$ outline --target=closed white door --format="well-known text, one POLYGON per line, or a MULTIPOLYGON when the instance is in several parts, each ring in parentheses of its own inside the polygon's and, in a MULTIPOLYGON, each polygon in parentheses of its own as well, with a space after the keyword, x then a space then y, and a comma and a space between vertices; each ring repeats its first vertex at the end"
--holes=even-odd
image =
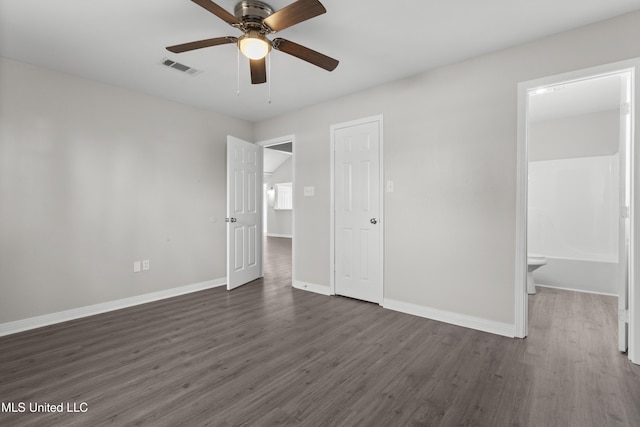
POLYGON ((228 135, 227 149, 227 289, 230 290, 261 277, 262 273, 262 180, 263 170, 262 147, 228 135))
POLYGON ((380 177, 381 119, 360 123, 332 126, 334 154, 334 256, 335 273, 334 280, 336 294, 377 303, 382 303, 382 252, 381 193, 380 177))

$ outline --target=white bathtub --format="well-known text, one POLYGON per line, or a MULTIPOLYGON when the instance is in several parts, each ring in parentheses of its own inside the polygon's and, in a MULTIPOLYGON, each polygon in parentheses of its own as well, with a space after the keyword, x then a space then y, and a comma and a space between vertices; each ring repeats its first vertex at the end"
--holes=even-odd
POLYGON ((532 272, 537 286, 544 286, 610 295, 617 295, 618 262, 612 262, 592 261, 547 257, 547 263, 544 267, 532 272))
POLYGON ((616 281, 618 276, 618 203, 619 195, 618 183, 619 157, 614 155, 529 162, 528 238, 528 250, 546 256, 547 264, 533 273, 536 284, 589 292, 617 295, 616 281))

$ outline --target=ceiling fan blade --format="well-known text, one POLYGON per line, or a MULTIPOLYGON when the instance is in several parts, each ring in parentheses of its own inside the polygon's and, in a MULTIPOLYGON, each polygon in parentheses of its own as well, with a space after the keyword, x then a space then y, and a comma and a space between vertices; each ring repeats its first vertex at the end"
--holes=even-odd
POLYGON ((273 48, 301 59, 328 71, 333 71, 338 66, 339 61, 311 49, 285 39, 277 38, 272 41, 273 48))
POLYGON ((250 59, 251 80, 253 84, 258 84, 265 83, 267 80, 266 67, 266 63, 265 58, 261 58, 263 59, 251 60, 250 59))
POLYGON ((220 18, 229 24, 233 26, 240 26, 241 22, 233 15, 217 4, 210 0, 191 0, 195 3, 199 5, 220 18))
POLYGON ((172 46, 166 47, 166 49, 174 53, 180 53, 197 49, 219 45, 224 44, 237 43, 237 37, 226 36, 228 37, 220 37, 196 41, 172 46))
POLYGON ((275 12, 268 17, 264 19, 263 23, 275 32, 279 31, 319 15, 326 13, 326 10, 322 4, 317 0, 299 0, 275 12))

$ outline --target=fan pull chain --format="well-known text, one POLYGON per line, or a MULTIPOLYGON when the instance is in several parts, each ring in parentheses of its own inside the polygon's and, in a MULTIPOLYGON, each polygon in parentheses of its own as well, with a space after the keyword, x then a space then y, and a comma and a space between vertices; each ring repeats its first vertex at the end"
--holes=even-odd
POLYGON ((267 77, 268 87, 268 103, 271 104, 271 53, 269 52, 267 56, 267 64, 268 66, 267 73, 268 79, 267 77))
POLYGON ((237 96, 241 95, 240 94, 240 50, 238 49, 236 49, 237 53, 237 96))

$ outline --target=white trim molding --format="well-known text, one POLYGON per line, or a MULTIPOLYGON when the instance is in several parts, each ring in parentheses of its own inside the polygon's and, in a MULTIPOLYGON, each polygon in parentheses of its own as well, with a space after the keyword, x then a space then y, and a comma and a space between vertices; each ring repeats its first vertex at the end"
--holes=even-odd
POLYGON ((204 282, 173 288, 151 293, 126 298, 72 309, 15 321, 0 324, 0 336, 4 336, 33 329, 108 312, 182 295, 222 286, 226 284, 226 278, 221 278, 204 282))
POLYGON ((296 280, 293 280, 293 287, 297 289, 308 291, 327 296, 333 295, 329 287, 327 286, 296 280))
POLYGON ((446 323, 512 338, 514 337, 515 328, 513 324, 503 323, 467 315, 460 314, 433 308, 395 300, 385 299, 382 306, 386 309, 388 309, 403 313, 417 316, 446 323))
POLYGON ((283 144, 287 143, 292 142, 295 140, 295 136, 296 135, 292 134, 291 135, 287 135, 267 140, 259 141, 255 143, 263 147, 266 147, 283 144))
POLYGON ((552 285, 547 285, 536 282, 535 285, 536 287, 540 287, 552 289, 563 290, 590 294, 607 296, 616 297, 617 299, 618 295, 616 294, 606 293, 602 292, 592 291, 587 290, 556 286, 552 285))
POLYGON ((527 233, 528 177, 527 128, 528 106, 528 86, 526 82, 518 84, 518 96, 517 107, 518 111, 517 122, 516 202, 515 258, 514 321, 515 337, 524 338, 528 335, 528 295, 526 291, 527 275, 527 233))

